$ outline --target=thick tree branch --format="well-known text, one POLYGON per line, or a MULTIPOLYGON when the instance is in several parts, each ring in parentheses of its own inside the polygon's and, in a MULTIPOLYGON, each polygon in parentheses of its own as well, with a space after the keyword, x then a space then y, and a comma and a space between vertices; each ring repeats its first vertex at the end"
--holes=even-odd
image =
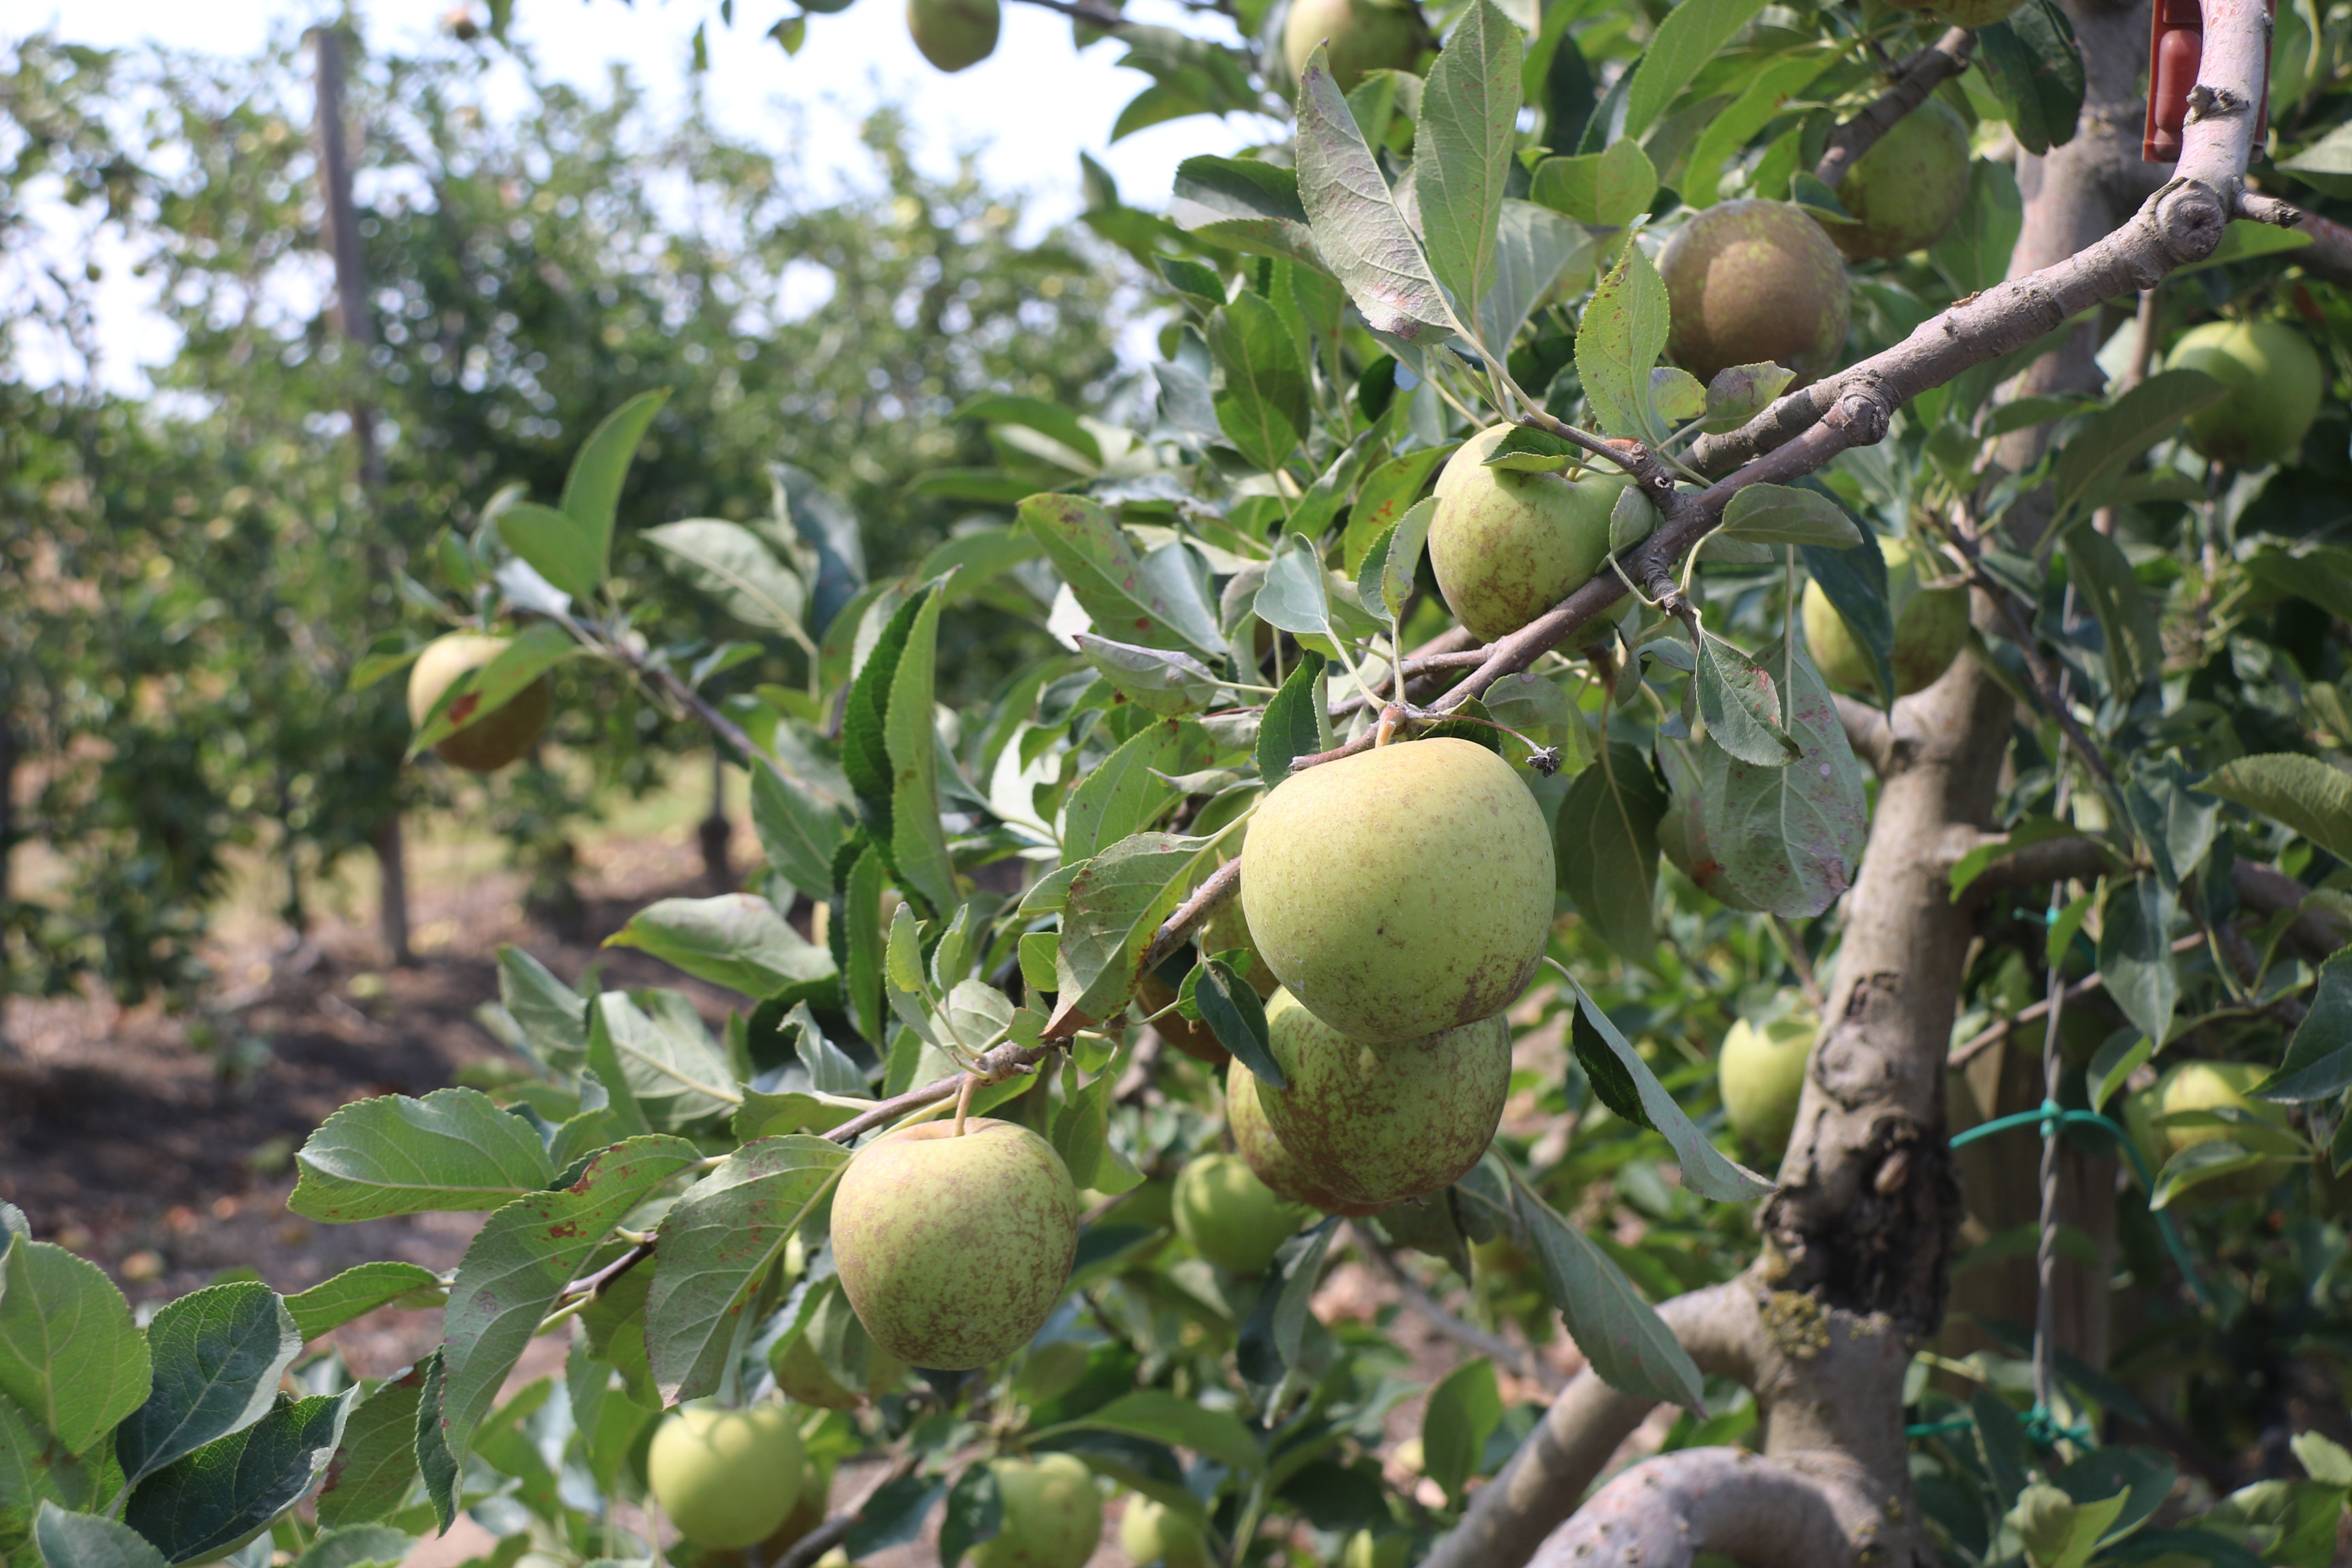
MULTIPOLYGON (((1967 896, 2072 879, 2093 879, 2114 868, 2113 851, 2101 841, 2085 836, 2052 839, 2030 845, 1991 860, 1969 885, 1967 896)), ((1984 843, 2000 842, 2002 836, 1958 828, 1947 847, 1948 868, 1984 843)))
POLYGON ((1822 182, 1833 188, 1861 157, 1906 115, 1918 108, 1941 83, 1965 72, 1976 35, 1967 28, 1954 27, 1898 67, 1887 91, 1834 131, 1815 172, 1822 182))
POLYGON ((2268 918, 2289 909, 2303 910, 2286 936, 2303 956, 2316 962, 2331 956, 2352 939, 2342 921, 2330 912, 2305 905, 2311 890, 2293 878, 2256 862, 2238 858, 2231 863, 2231 886, 2242 904, 2268 918))
POLYGON ((1853 752, 1882 778, 1891 771, 1895 762, 1893 731, 1885 711, 1845 695, 1832 694, 1840 721, 1853 752))
POLYGON ((1748 1568, 1860 1568, 1883 1562, 1885 1528, 1862 1468, 1824 1454, 1799 1462, 1771 1460, 1744 1449, 1706 1447, 1658 1456, 1628 1469, 1605 1487, 1546 1542, 1532 1562, 1532 1568, 1595 1568, 1599 1564, 1640 1564, 1642 1568, 1687 1568, 1701 1552, 1732 1556, 1748 1568))

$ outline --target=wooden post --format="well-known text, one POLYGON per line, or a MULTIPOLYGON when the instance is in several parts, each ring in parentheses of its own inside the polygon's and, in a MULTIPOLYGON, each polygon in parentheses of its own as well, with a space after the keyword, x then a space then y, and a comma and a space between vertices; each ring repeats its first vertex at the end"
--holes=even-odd
MULTIPOLYGON (((315 63, 314 143, 322 200, 324 235, 335 268, 335 320, 345 340, 362 354, 373 339, 366 305, 363 262, 352 194, 351 166, 344 118, 342 37, 334 27, 318 27, 309 33, 315 63)), ((380 866, 380 927, 389 963, 397 967, 411 963, 401 816, 395 810, 377 822, 371 837, 380 866)), ((383 483, 381 456, 374 438, 373 408, 362 399, 354 401, 350 409, 362 490, 372 501, 383 483)), ((371 542, 367 552, 373 576, 386 574, 381 546, 371 542)))

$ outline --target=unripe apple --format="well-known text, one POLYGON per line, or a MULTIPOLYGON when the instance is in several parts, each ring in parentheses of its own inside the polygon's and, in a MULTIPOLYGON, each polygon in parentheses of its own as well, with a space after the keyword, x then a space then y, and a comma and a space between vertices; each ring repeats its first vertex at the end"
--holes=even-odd
POLYGON ((1835 189, 1840 203, 1858 223, 1823 226, 1838 250, 1850 258, 1895 258, 1929 246, 1945 233, 1966 205, 1969 185, 1970 142, 1967 127, 1958 112, 1932 96, 1890 128, 1846 173, 1835 189))
POLYGON ((988 58, 997 46, 1001 26, 1001 0, 908 0, 907 18, 909 33, 919 52, 933 67, 946 73, 957 73, 988 58))
POLYGON ((1047 1142, 1020 1125, 972 1117, 960 1137, 950 1121, 922 1123, 893 1131, 860 1151, 842 1176, 834 1199, 831 1240, 841 1281, 855 1312, 878 1347, 915 1366, 945 1371, 984 1366, 1025 1345, 1048 1317, 1067 1279, 1076 1247, 1079 1211, 1069 1173, 1047 1142))
POLYGON ((1744 1017, 1734 1022, 1718 1052, 1719 1092, 1733 1129, 1744 1144, 1762 1160, 1775 1164, 1785 1153, 1795 1123, 1811 1049, 1821 1025, 1818 1015, 1801 1008, 1759 1026, 1744 1017))
POLYGON ((1272 1131, 1317 1184, 1347 1199, 1381 1206, 1441 1190, 1476 1164, 1491 1142, 1508 1092, 1512 1050, 1507 1023, 1499 1015, 1435 1034, 1375 1047, 1352 1040, 1309 1013, 1286 991, 1280 991, 1266 1006, 1271 1053, 1283 1070, 1285 1089, 1258 1085, 1258 1099, 1272 1131))
POLYGON ((1000 1533, 971 1549, 967 1560, 977 1568, 1083 1568, 1096 1550, 1102 1530, 1102 1501, 1092 1476, 1083 1462, 1070 1454, 1047 1453, 1033 1463, 1010 1458, 990 1461, 1003 1500, 1000 1533))
POLYGON ((1138 1568, 1218 1568, 1198 1522, 1152 1499, 1138 1494, 1130 1496, 1120 1521, 1119 1547, 1138 1568))
MULTIPOLYGON (((2160 1176, 2166 1162, 2189 1148, 2216 1140, 2241 1142, 2233 1127, 2223 1123, 2179 1124, 2165 1120, 2175 1115, 2227 1109, 2245 1112, 2265 1125, 2284 1130, 2288 1124, 2287 1110, 2276 1102, 2249 1099, 2247 1091, 2268 1077, 2271 1069, 2252 1063, 2189 1061, 2172 1068, 2151 1088, 2136 1096, 2127 1119, 2134 1126, 2155 1174, 2160 1176)), ((2190 1188, 2168 1206, 2191 1208, 2263 1194, 2299 1167, 2298 1162, 2272 1155, 2231 1174, 2217 1177, 2190 1188)))
POLYGON ((1376 1535, 1370 1529, 1358 1530, 1349 1539, 1343 1552, 1340 1568, 1405 1568, 1410 1543, 1409 1538, 1402 1533, 1376 1535))
POLYGON ((1448 460, 1433 489, 1436 504, 1426 542, 1432 567, 1447 606, 1473 635, 1490 642, 1519 629, 1587 582, 1601 565, 1609 549, 1611 510, 1630 482, 1622 473, 1591 472, 1579 481, 1553 472, 1513 470, 1486 466, 1484 459, 1515 426, 1505 423, 1489 427, 1462 446, 1448 460))
POLYGON ((1263 1272, 1280 1246, 1313 1216, 1306 1205, 1278 1197, 1237 1155, 1213 1152, 1192 1161, 1180 1173, 1175 1188, 1174 1215, 1177 1231, 1204 1259, 1234 1275, 1247 1278, 1263 1272))
POLYGON ((1554 898, 1554 856, 1543 813, 1508 763, 1468 740, 1440 738, 1389 745, 1305 770, 1278 784, 1257 809, 1242 857, 1242 902, 1258 950, 1292 994, 1325 1022, 1367 1045, 1404 1040, 1491 1016, 1515 1001, 1533 976, 1549 934, 1554 898))
POLYGON ((828 1369, 805 1334, 792 1342, 773 1369, 780 1390, 790 1399, 823 1408, 841 1410, 856 1409, 868 1398, 889 1391, 902 1381, 908 1370, 905 1363, 876 1344, 869 1351, 865 1391, 861 1393, 844 1385, 828 1369))
POLYGON ((774 1532, 793 1510, 802 1482, 803 1447, 788 1406, 772 1400, 741 1409, 727 1409, 698 1403, 680 1407, 657 1429, 647 1456, 647 1479, 655 1499, 684 1536, 702 1546, 721 1548, 748 1547, 774 1532))
MULTIPOLYGON (((1895 639, 1892 658, 1898 697, 1911 695, 1938 679, 1967 643, 1969 628, 1968 590, 1958 585, 1921 590, 1922 563, 1934 568, 1933 557, 1924 558, 1903 540, 1886 539, 1880 542, 1887 569, 1889 605, 1894 614, 1895 639)), ((1809 582, 1802 596, 1802 617, 1808 644, 1818 670, 1831 686, 1866 696, 1875 691, 1876 682, 1870 657, 1818 583, 1809 582)))
POLYGON ((1671 304, 1670 354, 1704 384, 1729 366, 1770 362, 1793 371, 1799 386, 1833 367, 1842 355, 1850 318, 1849 281, 1841 258, 1820 225, 1793 204, 1737 199, 1698 211, 1673 237, 1658 261, 1671 304))
POLYGON ((1377 1212, 1384 1205, 1353 1203, 1322 1186, 1279 1139, 1266 1121, 1257 1079, 1249 1068, 1236 1058, 1226 1068, 1225 1089, 1227 1125, 1237 1151, 1245 1164, 1276 1195, 1328 1213, 1358 1218, 1377 1212))
POLYGON ((2277 321, 2207 322, 2186 332, 2166 357, 2166 369, 2192 369, 2212 376, 2229 390, 2226 397, 2187 418, 2188 443, 2201 456, 2235 468, 2257 468, 2289 458, 2298 450, 2318 411, 2327 382, 2319 358, 2302 333, 2277 321))
POLYGON ((1284 52, 1292 80, 1298 80, 1316 45, 1328 41, 1328 63, 1335 84, 1343 94, 1351 90, 1369 69, 1412 70, 1430 39, 1426 26, 1412 0, 1385 5, 1380 0, 1294 0, 1284 28, 1284 52))
MULTIPOLYGON (((433 749, 445 762, 469 771, 488 773, 527 754, 542 731, 551 710, 551 682, 542 675, 499 707, 436 742, 433 749)), ((422 728, 446 689, 464 673, 487 666, 509 647, 508 638, 480 634, 451 632, 428 644, 412 666, 406 698, 413 727, 422 728)), ((450 717, 462 723, 479 707, 480 695, 468 691, 451 703, 450 717)))

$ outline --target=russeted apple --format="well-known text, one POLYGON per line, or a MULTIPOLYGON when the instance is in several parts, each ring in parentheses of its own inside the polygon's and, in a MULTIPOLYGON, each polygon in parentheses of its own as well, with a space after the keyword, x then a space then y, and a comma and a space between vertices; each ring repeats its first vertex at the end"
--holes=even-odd
POLYGON ((1380 1207, 1444 1189, 1477 1163, 1493 1139, 1508 1092, 1511 1054, 1508 1023, 1499 1015, 1423 1037, 1373 1047, 1350 1038, 1318 1019, 1286 991, 1278 991, 1265 1008, 1272 1056, 1284 1071, 1285 1089, 1258 1084, 1257 1098, 1271 1130, 1312 1181, 1346 1199, 1380 1207))
POLYGON ((1555 863, 1544 816, 1510 765, 1481 745, 1451 737, 1391 744, 1306 770, 1283 781, 1260 805, 1243 852, 1241 900, 1256 948, 1292 995, 1328 1025, 1373 1046, 1412 1038, 1491 1016, 1520 995, 1540 962, 1553 914, 1555 863))
POLYGON ((1795 1124, 1810 1053, 1821 1023, 1816 1014, 1801 1007, 1760 1025, 1744 1017, 1735 1021, 1717 1052, 1719 1089, 1727 1117, 1736 1133, 1752 1154, 1769 1164, 1777 1163, 1785 1152, 1795 1124))
MULTIPOLYGON (((489 773, 526 755, 539 737, 551 711, 552 690, 543 675, 530 682, 500 707, 466 723, 481 703, 478 692, 467 691, 452 702, 448 714, 465 726, 437 742, 432 750, 446 762, 472 772, 489 773)), ((488 665, 509 646, 507 638, 479 633, 449 633, 426 645, 411 668, 406 699, 413 726, 422 728, 447 689, 462 675, 488 665)))
POLYGON ((1845 173, 1835 189, 1840 203, 1857 223, 1823 226, 1838 250, 1850 258, 1895 258, 1934 244, 1950 226, 1967 203, 1970 179, 1970 143, 1967 126, 1958 112, 1933 96, 1896 122, 1845 173))
POLYGON ((1800 386, 1835 366, 1843 352, 1850 318, 1849 282, 1842 258, 1820 225, 1791 203, 1738 199, 1717 204, 1696 213, 1671 239, 1657 263, 1669 294, 1671 315, 1669 351, 1675 362, 1704 384, 1730 366, 1769 362, 1794 371, 1800 386))
POLYGON ((658 1426, 647 1455, 646 1474, 656 1500, 684 1536, 700 1546, 729 1549, 751 1546, 776 1531, 793 1510, 803 1479, 803 1446, 789 1406, 767 1400, 742 1409, 729 1409, 698 1402, 682 1406, 658 1426))
POLYGON ((1218 1568, 1200 1525, 1191 1518, 1153 1499, 1139 1494, 1130 1495, 1120 1521, 1119 1543, 1127 1557, 1140 1568, 1156 1563, 1161 1568, 1218 1568))
POLYGON ((1433 489, 1436 504, 1426 542, 1432 567, 1446 605, 1482 641, 1493 641, 1527 625, 1585 583, 1600 569, 1609 550, 1611 510, 1630 482, 1622 473, 1591 471, 1577 481, 1552 471, 1522 471, 1487 466, 1485 459, 1515 426, 1506 424, 1490 426, 1465 443, 1449 458, 1433 489))
POLYGON ((1102 1531, 1102 1499, 1090 1472, 1081 1460, 1066 1453, 1046 1453, 1034 1462, 1010 1458, 991 1460, 989 1468, 996 1478, 1003 1507, 999 1533, 971 1549, 967 1560, 977 1568, 1082 1568, 1094 1554, 1102 1531))
MULTIPOLYGON (((1923 570, 1937 571, 1937 563, 1901 539, 1880 540, 1887 571, 1889 605, 1895 624, 1892 659, 1898 697, 1909 696, 1938 679, 1967 644, 1969 628, 1969 591, 1962 585, 1921 589, 1923 570)), ((1804 632, 1817 668, 1831 686, 1863 695, 1874 693, 1877 684, 1869 655, 1818 583, 1809 581, 1801 600, 1804 632)))
POLYGON ((1173 1198, 1176 1230, 1204 1259, 1234 1275, 1248 1279, 1263 1272, 1280 1246, 1313 1216, 1306 1205, 1277 1196, 1239 1156, 1219 1152, 1201 1156, 1187 1163, 1178 1176, 1173 1198))
POLYGON ((2188 417, 2186 433, 2189 443, 2200 456, 2231 466, 2254 468, 2288 458, 2298 450, 2318 411, 2327 381, 2319 358, 2302 333, 2279 321, 2210 321, 2187 331, 2166 356, 2166 369, 2195 369, 2213 377, 2228 389, 2228 396, 2188 417))
POLYGON ((1328 62, 1335 84, 1343 94, 1354 89, 1367 71, 1380 69, 1411 70, 1433 40, 1416 5, 1407 0, 1294 0, 1284 29, 1284 53, 1292 80, 1298 79, 1315 47, 1328 40, 1328 62))
POLYGON ((971 1118, 960 1136, 950 1122, 922 1123, 889 1133, 859 1152, 841 1178, 834 1199, 831 1242, 843 1288, 859 1321, 880 1349, 916 1367, 967 1371, 998 1360, 1029 1342, 1060 1297, 1076 1253, 1080 1210, 1068 1172, 1048 1142, 1022 1126, 988 1118, 971 1118))
MULTIPOLYGON (((2228 1111, 2241 1113, 2263 1130, 2284 1130, 2288 1124, 2287 1110, 2276 1102, 2254 1100, 2246 1092, 2268 1077, 2271 1069, 2255 1063, 2189 1061, 2172 1068, 2154 1085, 2130 1098, 2125 1116, 2154 1173, 2160 1175, 2167 1162, 2188 1149, 2211 1142, 2229 1141, 2245 1147, 2247 1141, 2223 1120, 2208 1122, 2188 1120, 2201 1112, 2228 1111)), ((2284 1177, 2301 1168, 2297 1161, 2265 1153, 2249 1165, 2188 1188, 2170 1206, 2189 1209, 2265 1193, 2284 1177)))
POLYGON ((990 57, 998 44, 1002 18, 1000 0, 908 0, 907 17, 909 33, 919 52, 935 68, 946 73, 957 73, 990 57))
POLYGON ((1255 1175, 1277 1196, 1330 1214, 1360 1217, 1377 1212, 1383 1205, 1353 1203, 1320 1185, 1272 1130, 1263 1109, 1258 1080, 1250 1068, 1236 1058, 1226 1068, 1225 1093, 1227 1124, 1237 1152, 1255 1175))

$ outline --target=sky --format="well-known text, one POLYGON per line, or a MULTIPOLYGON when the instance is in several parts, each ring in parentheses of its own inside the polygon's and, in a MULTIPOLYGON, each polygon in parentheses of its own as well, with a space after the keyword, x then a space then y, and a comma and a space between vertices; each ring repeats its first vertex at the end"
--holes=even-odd
MULTIPOLYGON (((513 37, 551 76, 600 89, 613 63, 624 63, 659 103, 677 103, 688 82, 691 37, 698 22, 709 22, 710 71, 705 86, 715 114, 730 130, 796 154, 817 189, 831 176, 860 179, 870 166, 856 140, 856 125, 874 107, 895 102, 910 116, 924 166, 945 174, 960 150, 973 150, 990 184, 1030 195, 1033 219, 1049 224, 1080 210, 1078 153, 1087 151, 1112 172, 1130 205, 1163 206, 1178 161, 1201 153, 1229 153, 1269 134, 1265 123, 1196 117, 1152 127, 1112 144, 1108 136, 1119 110, 1150 79, 1116 65, 1122 50, 1108 40, 1078 53, 1067 21, 1037 5, 1006 3, 1001 44, 992 58, 952 77, 937 72, 916 51, 906 31, 902 0, 857 0, 840 14, 809 17, 807 42, 795 58, 762 36, 771 22, 795 10, 793 0, 737 0, 735 27, 720 26, 715 0, 515 0, 513 37)), ((147 43, 230 55, 257 52, 278 26, 298 27, 342 11, 340 0, 0 0, 0 42, 43 29, 73 42, 112 47, 147 43)), ((100 331, 110 383, 129 392, 144 383, 141 367, 169 356, 174 343, 126 267, 113 266, 101 293, 100 331)), ((350 6, 372 46, 400 52, 428 43, 450 0, 351 0, 350 6)), ((1181 14, 1172 0, 1135 0, 1128 11, 1139 21, 1170 21, 1181 14)), ((80 237, 62 224, 52 234, 52 249, 78 250, 80 237)))

